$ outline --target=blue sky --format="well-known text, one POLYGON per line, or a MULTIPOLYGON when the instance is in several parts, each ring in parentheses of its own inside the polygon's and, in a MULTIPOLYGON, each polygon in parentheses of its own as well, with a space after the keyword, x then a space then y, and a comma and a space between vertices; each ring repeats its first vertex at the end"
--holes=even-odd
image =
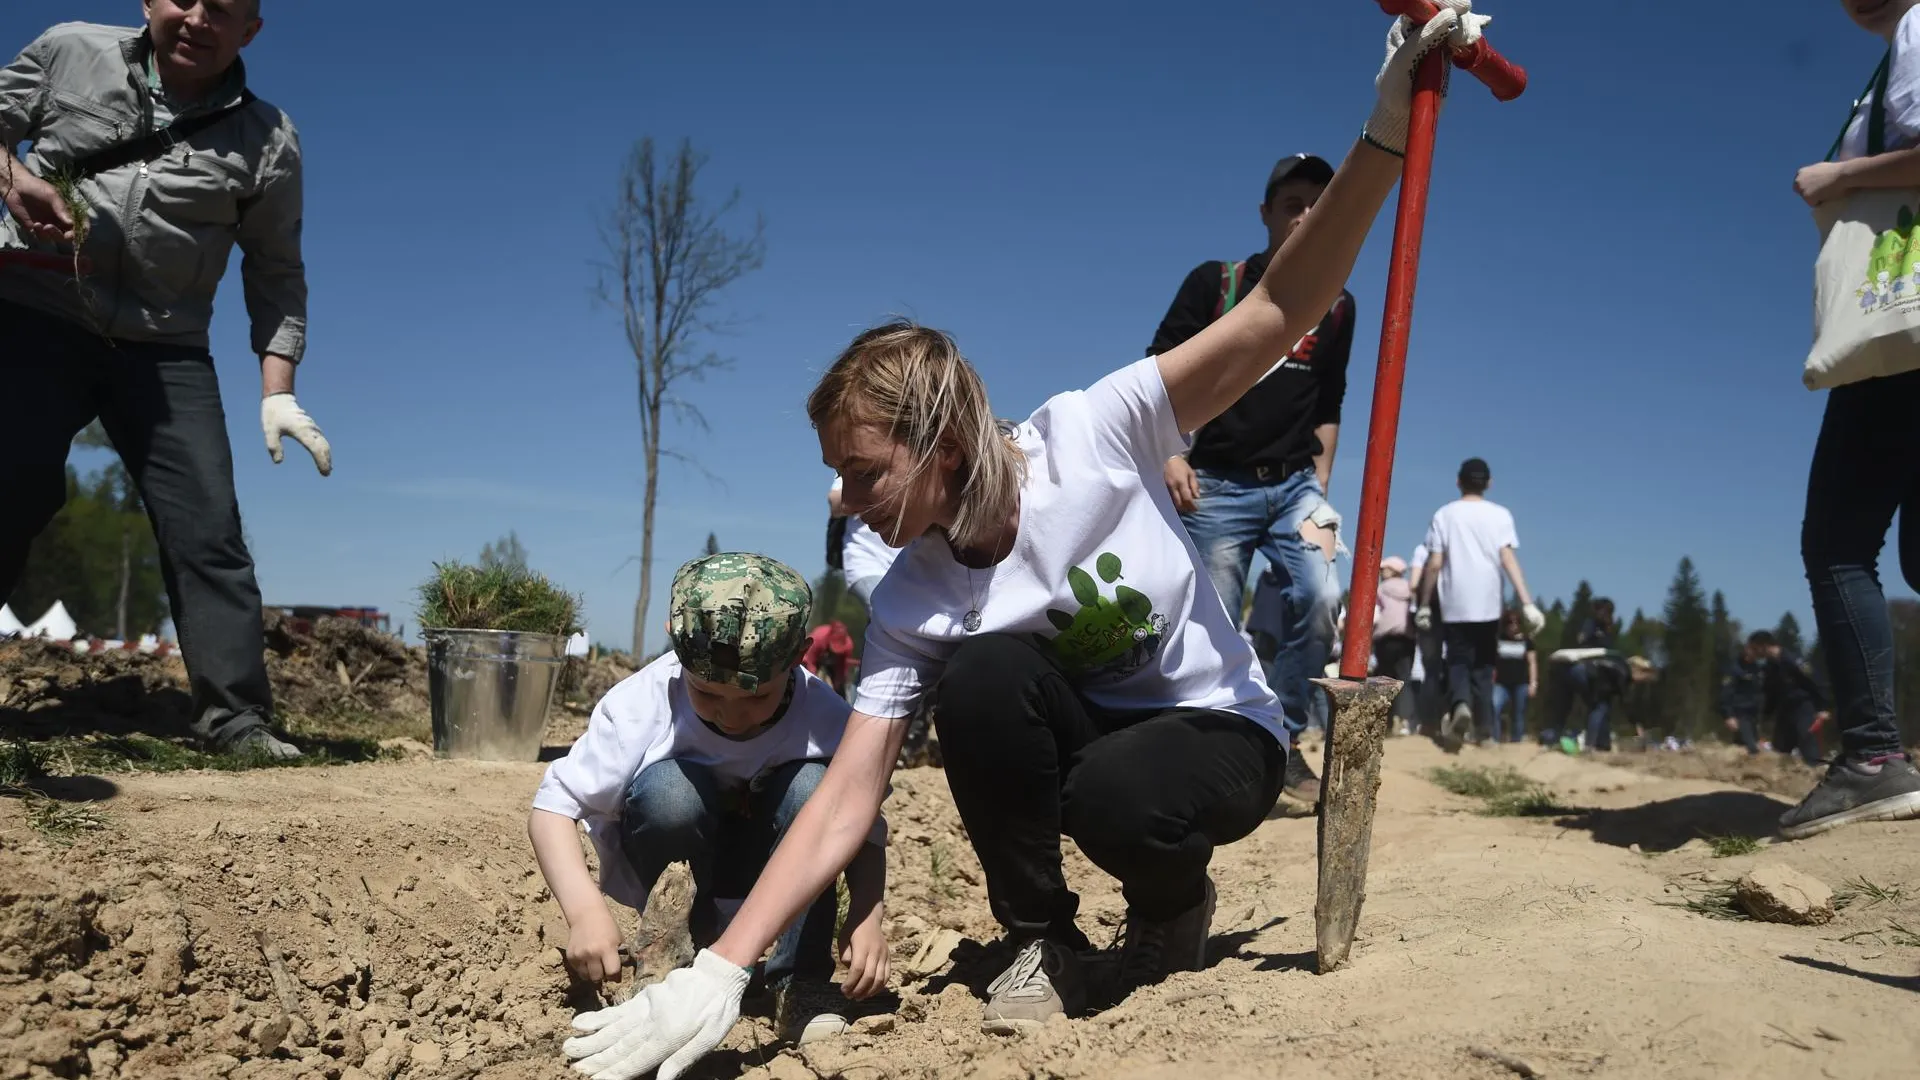
MULTIPOLYGON (((691 391, 713 428, 669 435, 725 483, 675 468, 662 479, 652 625, 666 577, 714 531, 724 547, 766 551, 814 574, 822 567, 826 472, 802 410, 806 390, 848 337, 897 312, 954 331, 1008 417, 1139 357, 1182 275, 1203 259, 1246 256, 1264 243, 1254 204, 1274 158, 1297 150, 1342 155, 1369 111, 1385 22, 1366 0, 1208 9, 1162 4, 839 5, 426 2, 370 8, 267 0, 268 27, 247 54, 254 89, 293 115, 306 147, 312 332, 298 395, 335 443, 336 474, 321 480, 298 449, 276 469, 262 450, 235 261, 214 331, 246 520, 268 603, 378 604, 411 626, 411 588, 431 566, 516 529, 538 567, 584 595, 595 639, 626 642, 637 585, 642 473, 633 370, 614 314, 593 302, 598 219, 633 140, 691 138, 711 159, 706 182, 767 219, 767 263, 723 299, 739 328, 710 344, 738 364, 691 391)), ((1683 553, 1751 625, 1808 608, 1797 548, 1807 466, 1824 399, 1801 388, 1816 232, 1790 181, 1825 151, 1882 48, 1833 5, 1760 1, 1733 20, 1718 6, 1625 0, 1596 26, 1569 4, 1488 4, 1494 40, 1534 74, 1527 96, 1504 106, 1464 79, 1443 117, 1388 532, 1390 550, 1409 552, 1465 456, 1484 456, 1519 523, 1523 561, 1537 592, 1564 598, 1583 576, 1627 607, 1656 608, 1683 553)), ((1333 499, 1350 521, 1356 511, 1393 211, 1389 203, 1349 284, 1362 308, 1333 499)), ((9 0, 0 49, 12 51, 57 20, 134 21, 139 0, 9 0)))

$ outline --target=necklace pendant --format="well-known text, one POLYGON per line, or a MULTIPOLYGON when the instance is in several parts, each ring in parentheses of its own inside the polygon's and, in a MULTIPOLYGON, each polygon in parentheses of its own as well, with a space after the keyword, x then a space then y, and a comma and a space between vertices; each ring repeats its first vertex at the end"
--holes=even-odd
POLYGON ((982 622, 982 618, 978 609, 967 611, 962 622, 963 628, 970 633, 978 631, 982 622))

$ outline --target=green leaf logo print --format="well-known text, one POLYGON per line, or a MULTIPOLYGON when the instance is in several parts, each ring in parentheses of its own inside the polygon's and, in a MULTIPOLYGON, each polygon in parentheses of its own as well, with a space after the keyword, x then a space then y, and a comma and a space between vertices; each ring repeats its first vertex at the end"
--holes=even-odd
POLYGON ((1152 601, 1144 594, 1124 584, 1117 584, 1123 576, 1122 560, 1114 553, 1101 553, 1093 564, 1101 582, 1115 586, 1114 597, 1107 598, 1093 576, 1079 567, 1069 568, 1066 581, 1079 609, 1073 614, 1049 608, 1048 619, 1060 633, 1048 643, 1057 662, 1071 676, 1111 675, 1124 676, 1142 668, 1157 654, 1168 625, 1168 618, 1154 612, 1152 601))
POLYGON ((1909 207, 1902 207, 1897 216, 1895 227, 1879 234, 1870 253, 1867 279, 1857 292, 1862 311, 1871 312, 1888 307, 1897 301, 1920 295, 1920 226, 1920 221, 1909 207))

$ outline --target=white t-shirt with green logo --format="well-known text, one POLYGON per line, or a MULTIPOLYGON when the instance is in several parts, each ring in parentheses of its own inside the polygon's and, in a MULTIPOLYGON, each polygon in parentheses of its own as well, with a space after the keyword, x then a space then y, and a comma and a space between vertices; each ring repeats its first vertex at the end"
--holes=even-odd
POLYGON ((970 609, 982 615, 977 633, 1024 635, 1040 644, 1090 703, 1107 710, 1218 709, 1246 716, 1287 743, 1276 699, 1265 682, 1251 648, 1232 624, 1172 504, 1161 475, 1164 461, 1186 447, 1154 358, 1148 357, 1085 389, 1048 399, 1016 432, 1026 463, 1018 536, 1010 555, 994 567, 970 571, 955 560, 943 536, 932 533, 907 545, 874 596, 855 708, 872 716, 907 717, 969 633, 962 624, 970 609))

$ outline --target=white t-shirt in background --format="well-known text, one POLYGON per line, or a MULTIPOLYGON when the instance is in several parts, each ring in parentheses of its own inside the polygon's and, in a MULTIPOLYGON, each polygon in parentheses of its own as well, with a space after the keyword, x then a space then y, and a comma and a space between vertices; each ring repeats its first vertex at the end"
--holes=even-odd
MULTIPOLYGON (((1902 17, 1891 45, 1885 118, 1885 151, 1909 148, 1920 143, 1920 6, 1909 11, 1902 17)), ((1839 160, 1849 160, 1867 156, 1870 109, 1874 94, 1870 89, 1858 106, 1842 140, 1839 160)))
MULTIPOLYGON (((692 708, 679 659, 671 651, 617 684, 596 704, 585 735, 549 767, 533 799, 533 807, 585 822, 599 860, 602 892, 637 909, 644 904, 646 893, 622 851, 619 824, 630 784, 642 770, 664 759, 679 759, 709 767, 727 791, 737 790, 776 768, 798 761, 830 759, 843 735, 850 708, 825 682, 798 668, 792 699, 782 717, 769 729, 747 740, 730 739, 700 720, 692 708)), ((879 823, 874 842, 884 842, 884 823, 879 823)))
POLYGON ((1439 602, 1447 623, 1496 622, 1501 616, 1504 597, 1500 550, 1519 547, 1513 517, 1507 509, 1488 500, 1463 498, 1443 506, 1434 516, 1424 545, 1432 551, 1445 553, 1438 586, 1439 602))
POLYGON ((1287 743, 1277 706, 1251 649, 1226 614, 1161 481, 1163 462, 1186 447, 1154 357, 1111 374, 1088 389, 1048 399, 1016 432, 1027 462, 1017 537, 1012 552, 996 566, 970 571, 955 560, 943 536, 932 533, 909 544, 874 595, 856 709, 879 717, 905 717, 940 676, 955 649, 970 636, 962 624, 969 609, 981 612, 980 633, 1025 635, 1042 645, 1091 704, 1110 710, 1218 709, 1244 715, 1287 743))

